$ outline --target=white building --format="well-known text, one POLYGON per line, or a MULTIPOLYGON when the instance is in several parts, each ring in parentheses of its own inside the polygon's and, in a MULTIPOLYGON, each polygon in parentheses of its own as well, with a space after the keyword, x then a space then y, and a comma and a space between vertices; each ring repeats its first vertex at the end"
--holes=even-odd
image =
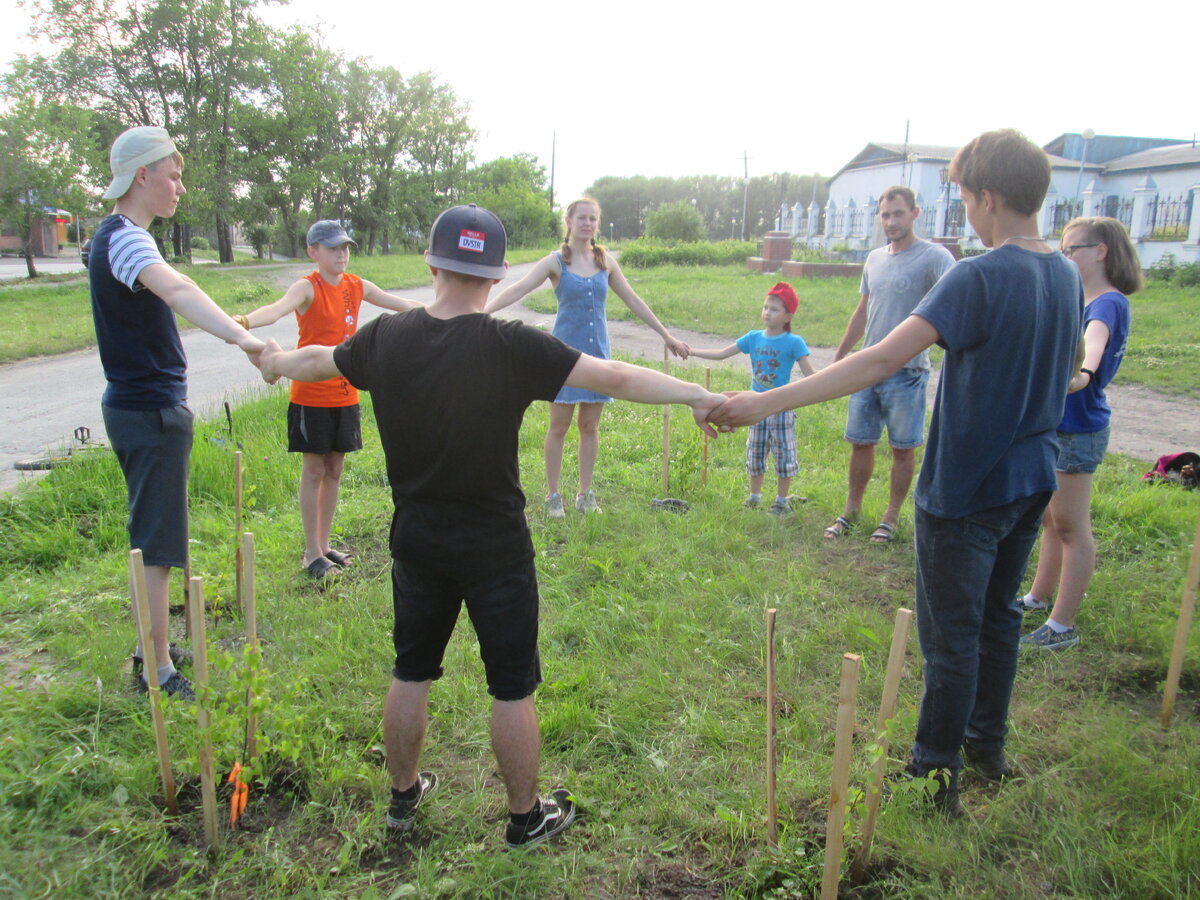
MULTIPOLYGON (((1063 134, 1044 146, 1052 165, 1051 184, 1038 219, 1043 237, 1056 239, 1066 221, 1077 215, 1109 215, 1124 221, 1147 268, 1168 251, 1182 262, 1200 261, 1200 203, 1193 202, 1200 191, 1200 149, 1194 141, 1097 135, 1063 134)), ((870 143, 832 177, 826 206, 799 203, 782 206, 776 227, 810 246, 850 251, 859 256, 885 242, 877 217, 878 195, 891 184, 904 184, 913 190, 922 213, 917 231, 923 236, 968 248, 982 247, 965 218, 958 187, 947 180, 949 162, 958 148, 912 144, 870 143)))

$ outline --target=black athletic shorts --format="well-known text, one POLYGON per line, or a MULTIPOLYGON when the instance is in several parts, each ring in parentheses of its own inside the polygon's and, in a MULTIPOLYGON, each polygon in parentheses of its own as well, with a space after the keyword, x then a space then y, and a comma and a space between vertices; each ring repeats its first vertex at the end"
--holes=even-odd
POLYGON ((343 407, 320 407, 306 406, 290 403, 288 410, 288 452, 323 454, 333 452, 348 453, 362 449, 361 424, 361 412, 359 404, 343 407))
POLYGON ((393 560, 394 645, 396 654, 393 676, 400 681, 417 682, 441 678, 444 653, 464 600, 478 641, 490 695, 501 701, 518 701, 532 694, 541 680, 540 661, 537 649, 538 623, 538 589, 533 558, 502 574, 467 583, 447 573, 408 562, 393 560))

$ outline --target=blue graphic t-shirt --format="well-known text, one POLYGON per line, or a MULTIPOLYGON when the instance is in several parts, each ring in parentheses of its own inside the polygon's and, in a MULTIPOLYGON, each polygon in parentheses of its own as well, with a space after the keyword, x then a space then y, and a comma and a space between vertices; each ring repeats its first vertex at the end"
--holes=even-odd
POLYGON ((767 336, 761 329, 747 333, 736 341, 739 350, 750 355, 753 378, 752 388, 756 393, 789 384, 793 367, 797 360, 811 354, 805 342, 799 335, 787 332, 774 336, 767 336))

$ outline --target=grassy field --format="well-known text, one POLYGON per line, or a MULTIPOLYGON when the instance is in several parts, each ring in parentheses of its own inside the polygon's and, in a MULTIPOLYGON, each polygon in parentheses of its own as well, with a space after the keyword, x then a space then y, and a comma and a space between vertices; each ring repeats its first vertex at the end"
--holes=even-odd
MULTIPOLYGON (((844 502, 843 402, 800 413, 801 472, 792 489, 809 500, 784 522, 744 508, 743 434, 711 442, 708 485, 701 484, 702 440, 683 409, 674 409, 670 493, 693 504, 686 516, 649 511, 660 486, 661 411, 622 403, 606 414, 596 485, 605 514, 549 522, 536 502, 529 509, 541 580, 543 685, 539 692, 545 789, 566 783, 579 799, 582 820, 547 852, 502 854, 503 800, 487 737, 487 699, 472 634, 463 620, 448 650, 446 677, 433 688, 426 766, 444 779, 413 840, 399 844, 385 834, 380 715, 390 667, 390 590, 386 542, 390 503, 374 427, 364 429, 368 447, 348 460, 336 539, 359 553, 354 567, 323 591, 301 576, 296 462, 283 449, 283 392, 237 409, 233 438, 245 448, 247 528, 256 534, 259 620, 265 660, 261 763, 244 825, 210 858, 202 849, 195 719, 188 706, 168 703, 168 726, 183 811, 165 815, 145 700, 130 687, 123 487, 108 453, 57 471, 18 498, 0 498, 0 666, 0 898, 120 898, 810 898, 819 886, 841 653, 863 655, 852 781, 863 785, 895 608, 913 603, 912 533, 907 509, 898 543, 870 546, 863 531, 832 544, 819 535, 844 502), (764 611, 778 608, 780 842, 774 850, 764 840, 764 611)), ((897 790, 883 803, 869 880, 842 895, 857 898, 1118 898, 1162 900, 1200 895, 1200 645, 1193 639, 1174 728, 1162 730, 1156 718, 1200 494, 1141 484, 1138 464, 1110 456, 1098 475, 1095 505, 1100 564, 1081 614, 1079 648, 1021 661, 1009 742, 1020 776, 999 788, 964 775, 967 821, 952 825, 932 816, 912 791, 897 790)), ((222 421, 198 428, 192 478, 193 569, 205 578, 214 669, 213 728, 218 774, 242 755, 243 640, 233 598, 232 442, 222 421)), ((912 740, 921 669, 914 634, 893 730, 895 771, 912 740)), ((544 404, 528 414, 520 445, 528 496, 543 496, 544 404)), ((868 493, 867 519, 882 513, 886 459, 868 493)), ((713 370, 715 389, 743 387, 740 371, 713 370)), ((861 823, 856 813, 846 825, 852 848, 861 823)), ((574 460, 568 457, 565 489, 573 490, 574 460)))
MULTIPOLYGON (((57 354, 94 346, 95 336, 86 277, 81 275, 47 284, 29 280, 0 283, 0 312, 12 320, 0 336, 0 364, 38 356, 57 354)), ((221 267, 212 265, 179 266, 179 270, 193 279, 228 313, 244 313, 276 298, 308 263, 297 261, 299 268, 284 270, 278 265, 221 267)), ((354 257, 350 270, 388 290, 399 290, 429 284, 428 269, 419 253, 387 256, 354 257)), ((544 255, 545 249, 514 250, 509 262, 526 262, 544 255)), ((181 327, 192 327, 186 322, 179 319, 181 327)))

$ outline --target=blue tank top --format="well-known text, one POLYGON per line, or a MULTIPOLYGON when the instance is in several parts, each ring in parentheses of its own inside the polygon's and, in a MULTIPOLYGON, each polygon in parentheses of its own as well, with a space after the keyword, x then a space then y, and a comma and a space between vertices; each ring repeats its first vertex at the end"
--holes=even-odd
MULTIPOLYGON (((594 357, 609 359, 611 355, 606 316, 606 301, 608 290, 608 272, 602 269, 588 278, 570 272, 560 252, 555 252, 560 268, 560 278, 555 290, 558 307, 552 334, 566 344, 594 357)), ((589 390, 563 386, 554 403, 610 402, 612 398, 589 390)))

